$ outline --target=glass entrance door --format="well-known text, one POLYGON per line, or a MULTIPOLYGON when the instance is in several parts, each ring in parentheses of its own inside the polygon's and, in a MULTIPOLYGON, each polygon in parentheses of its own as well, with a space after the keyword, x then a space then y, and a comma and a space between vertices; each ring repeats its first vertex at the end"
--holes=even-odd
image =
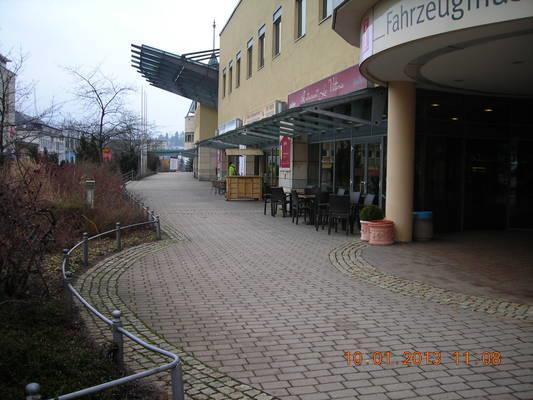
POLYGON ((365 143, 358 142, 354 139, 352 142, 352 165, 351 188, 351 192, 360 192, 362 196, 373 196, 373 204, 383 207, 383 191, 384 147, 384 138, 379 138, 365 143))

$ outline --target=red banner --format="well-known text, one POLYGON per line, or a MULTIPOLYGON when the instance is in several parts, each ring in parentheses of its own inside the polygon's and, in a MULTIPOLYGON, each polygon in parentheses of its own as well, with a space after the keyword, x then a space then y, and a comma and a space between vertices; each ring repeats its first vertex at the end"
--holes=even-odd
POLYGON ((289 95, 288 98, 288 108, 294 108, 306 104, 328 99, 339 96, 345 95, 368 87, 368 81, 360 74, 359 65, 356 65, 315 83, 289 95))
POLYGON ((286 136, 282 136, 280 139, 280 149, 281 147, 280 156, 280 168, 285 169, 290 169, 291 167, 291 148, 292 142, 290 138, 286 136))

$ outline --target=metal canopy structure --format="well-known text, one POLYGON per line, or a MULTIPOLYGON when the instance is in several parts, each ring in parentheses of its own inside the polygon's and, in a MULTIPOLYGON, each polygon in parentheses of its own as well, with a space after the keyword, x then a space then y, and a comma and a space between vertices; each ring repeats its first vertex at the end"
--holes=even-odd
POLYGON ((214 108, 218 106, 218 75, 219 67, 218 63, 219 49, 201 51, 179 55, 173 54, 145 45, 139 46, 132 43, 132 65, 151 85, 171 92, 214 108))
POLYGON ((149 151, 149 153, 159 156, 180 156, 190 158, 194 158, 198 155, 196 149, 170 149, 168 150, 159 150, 149 151))
POLYGON ((266 147, 278 144, 280 136, 296 137, 305 135, 314 137, 326 134, 351 132, 376 124, 372 121, 327 110, 337 105, 363 98, 372 97, 373 91, 369 89, 358 92, 356 95, 347 96, 331 101, 327 101, 294 108, 236 129, 218 136, 198 142, 198 146, 210 147, 219 149, 236 148, 240 145, 260 147, 266 147))

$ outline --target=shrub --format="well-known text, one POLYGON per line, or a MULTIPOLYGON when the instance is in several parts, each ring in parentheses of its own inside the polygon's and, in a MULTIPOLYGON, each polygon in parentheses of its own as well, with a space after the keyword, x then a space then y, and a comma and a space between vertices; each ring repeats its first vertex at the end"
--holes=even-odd
POLYGON ((126 225, 144 220, 142 214, 123 197, 123 185, 121 176, 108 165, 84 164, 58 166, 49 162, 36 163, 29 161, 6 162, 0 170, 0 236, 0 298, 25 297, 38 289, 48 293, 48 283, 42 269, 42 260, 46 253, 71 246, 80 240, 83 232, 94 234, 114 228, 116 222, 126 225), (84 183, 87 177, 96 180, 95 205, 93 209, 86 207, 84 183), (42 285, 36 286, 40 281, 42 285))
POLYGON ((361 210, 360 215, 360 220, 365 221, 372 221, 381 220, 384 218, 384 214, 382 209, 375 205, 368 205, 370 206, 366 206, 361 210))
POLYGON ((50 248, 55 230, 56 220, 54 214, 42 197, 43 187, 42 171, 30 163, 6 163, 0 171, 0 227, 0 290, 0 298, 16 298, 26 296, 31 276, 39 276, 46 289, 46 285, 41 268, 44 254, 50 248))

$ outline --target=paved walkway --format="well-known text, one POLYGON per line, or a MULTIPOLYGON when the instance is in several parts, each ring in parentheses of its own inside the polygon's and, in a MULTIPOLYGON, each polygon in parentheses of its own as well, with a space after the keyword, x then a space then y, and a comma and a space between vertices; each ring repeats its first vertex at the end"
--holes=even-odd
POLYGON ((340 273, 330 259, 331 252, 348 244, 345 234, 328 235, 309 226, 292 224, 288 218, 263 216, 261 203, 225 202, 221 197, 211 194, 209 184, 192 180, 191 174, 160 174, 129 186, 161 214, 163 220, 173 232, 184 232, 187 237, 131 263, 117 281, 118 297, 148 326, 168 341, 210 367, 260 391, 285 399, 388 399, 533 398, 533 324, 529 321, 493 316, 452 305, 444 305, 396 293, 353 276, 340 273), (423 352, 441 353, 441 365, 403 365, 403 352, 423 352), (482 352, 501 352, 503 363, 498 366, 482 366, 480 358, 482 352), (347 351, 364 353, 363 365, 348 367, 343 355, 347 351), (390 365, 373 366, 372 352, 392 352, 390 365), (466 365, 462 353, 458 368, 450 353, 470 351, 470 365, 466 365))
POLYGON ((363 253, 366 260, 381 270, 403 278, 423 281, 446 289, 453 290, 472 295, 506 299, 512 302, 533 304, 533 232, 519 231, 472 231, 450 235, 441 235, 431 242, 381 247, 370 246, 364 249, 363 253))

